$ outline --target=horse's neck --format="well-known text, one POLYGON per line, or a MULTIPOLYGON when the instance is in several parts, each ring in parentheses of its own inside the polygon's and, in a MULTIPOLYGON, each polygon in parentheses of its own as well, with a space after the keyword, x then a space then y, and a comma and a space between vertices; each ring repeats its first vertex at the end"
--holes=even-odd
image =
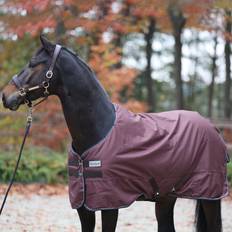
POLYGON ((62 85, 62 91, 58 94, 61 101, 65 118, 73 141, 73 146, 76 151, 81 154, 86 150, 92 146, 96 144, 105 137, 112 127, 115 119, 115 113, 114 108, 112 104, 109 100, 105 92, 97 81, 93 76, 90 70, 86 68, 82 63, 77 63, 73 65, 71 70, 64 69, 61 73, 62 85))

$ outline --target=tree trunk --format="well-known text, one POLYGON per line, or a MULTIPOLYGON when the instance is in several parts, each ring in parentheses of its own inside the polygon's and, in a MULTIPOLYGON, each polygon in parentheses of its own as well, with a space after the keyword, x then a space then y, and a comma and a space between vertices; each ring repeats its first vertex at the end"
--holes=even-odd
POLYGON ((182 46, 181 35, 186 22, 186 20, 182 12, 178 6, 176 5, 171 5, 168 9, 169 17, 170 17, 173 28, 174 37, 175 41, 174 56, 174 75, 176 87, 176 95, 177 109, 184 109, 183 85, 181 74, 182 66, 181 60, 182 56, 182 46))
POLYGON ((154 85, 152 77, 152 73, 151 60, 153 51, 152 48, 153 37, 155 30, 155 20, 154 18, 150 18, 149 22, 149 26, 148 26, 147 31, 148 32, 144 33, 144 36, 146 44, 146 57, 147 63, 145 71, 145 77, 147 92, 147 102, 149 107, 149 111, 154 111, 156 107, 155 100, 154 85))
POLYGON ((212 117, 212 106, 214 91, 215 78, 217 73, 217 67, 216 63, 217 59, 217 51, 216 51, 218 43, 217 37, 217 33, 214 38, 214 53, 212 57, 211 74, 212 75, 211 82, 209 86, 208 93, 208 117, 212 117))
MULTIPOLYGON (((224 92, 225 90, 224 101, 224 115, 226 119, 229 119, 231 116, 231 101, 230 97, 231 81, 231 62, 230 58, 231 52, 230 42, 229 39, 226 38, 225 45, 225 58, 226 74, 224 92)), ((226 17, 230 18, 228 19, 227 19, 225 31, 226 33, 231 34, 232 30, 232 25, 230 20, 228 20, 232 17, 231 10, 227 10, 226 13, 226 17)))
POLYGON ((64 23, 63 18, 61 17, 64 11, 65 11, 65 7, 63 6, 57 6, 54 8, 54 12, 53 12, 55 16, 56 23, 55 30, 55 37, 56 43, 61 44, 65 42, 63 41, 66 30, 64 23))
POLYGON ((55 32, 56 42, 60 44, 62 44, 64 42, 62 37, 64 36, 66 31, 64 23, 62 19, 57 19, 56 23, 57 23, 55 28, 55 32))
MULTIPOLYGON (((190 75, 189 87, 188 90, 189 88, 188 102, 187 100, 188 107, 185 106, 186 108, 190 110, 194 110, 195 108, 195 104, 196 92, 195 94, 196 88, 195 90, 198 77, 198 74, 199 58, 197 54, 196 56, 192 57, 192 60, 194 64, 194 71, 193 75, 190 75)), ((199 32, 198 31, 192 32, 192 34, 194 47, 198 52, 200 40, 199 36, 199 32)), ((186 102, 185 103, 186 105, 186 102)))

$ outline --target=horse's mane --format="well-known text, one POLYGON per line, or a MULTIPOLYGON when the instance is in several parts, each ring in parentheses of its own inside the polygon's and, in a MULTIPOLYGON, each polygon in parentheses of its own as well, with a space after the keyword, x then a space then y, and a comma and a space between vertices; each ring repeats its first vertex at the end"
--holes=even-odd
POLYGON ((88 65, 77 53, 70 49, 65 47, 62 47, 63 49, 71 55, 72 55, 72 56, 79 65, 84 69, 86 74, 95 81, 96 85, 107 98, 109 98, 109 96, 105 89, 102 86, 94 72, 88 65))
POLYGON ((70 49, 65 47, 61 47, 74 57, 77 62, 84 68, 88 70, 89 74, 93 75, 94 78, 96 78, 96 76, 93 71, 87 64, 77 53, 70 49))

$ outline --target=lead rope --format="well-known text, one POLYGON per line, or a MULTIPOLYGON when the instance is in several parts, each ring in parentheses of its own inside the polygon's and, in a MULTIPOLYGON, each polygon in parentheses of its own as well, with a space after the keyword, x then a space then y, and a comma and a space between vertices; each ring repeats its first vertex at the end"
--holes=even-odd
POLYGON ((27 118, 27 122, 24 135, 20 149, 20 150, 17 161, 12 177, 10 183, 6 192, 5 195, 4 199, 2 203, 0 211, 0 215, 1 215, 5 204, 10 190, 14 182, 16 174, 19 164, 22 154, 25 143, 31 127, 32 121, 32 106, 29 102, 28 105, 29 108, 27 118))

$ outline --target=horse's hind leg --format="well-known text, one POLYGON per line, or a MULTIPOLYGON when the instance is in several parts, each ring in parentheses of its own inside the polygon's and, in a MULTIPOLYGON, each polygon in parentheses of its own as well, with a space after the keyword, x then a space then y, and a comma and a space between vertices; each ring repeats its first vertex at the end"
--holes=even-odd
POLYGON ((155 212, 156 210, 156 216, 158 224, 158 232, 175 232, 174 222, 173 215, 174 206, 176 201, 176 198, 166 197, 165 198, 161 198, 158 202, 156 202, 155 212))
POLYGON ((222 230, 221 210, 221 201, 219 200, 198 200, 197 203, 196 218, 196 222, 197 232, 221 232, 222 230))
POLYGON ((102 232, 114 232, 116 230, 116 226, 118 217, 118 209, 115 209, 111 210, 103 210, 101 211, 102 215, 102 232))
POLYGON ((77 210, 78 212, 81 223, 82 232, 93 232, 95 227, 95 212, 90 211, 88 210, 83 206, 77 210))

